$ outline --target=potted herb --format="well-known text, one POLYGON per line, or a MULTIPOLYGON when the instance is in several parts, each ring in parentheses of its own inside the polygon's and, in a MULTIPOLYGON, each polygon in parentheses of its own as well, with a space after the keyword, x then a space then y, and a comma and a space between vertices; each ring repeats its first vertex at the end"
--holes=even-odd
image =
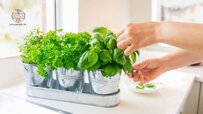
POLYGON ((123 50, 118 49, 116 46, 116 35, 105 27, 98 27, 93 30, 92 41, 90 42, 91 46, 88 50, 83 53, 78 63, 78 67, 83 70, 88 70, 89 78, 91 86, 93 92, 97 94, 111 94, 119 91, 119 85, 120 73, 122 69, 126 73, 131 73, 132 71, 132 63, 135 62, 138 51, 137 51, 129 56, 125 56, 123 52, 123 50))
POLYGON ((26 78, 28 86, 29 85, 35 86, 39 86, 51 88, 57 88, 56 83, 57 82, 56 78, 52 75, 54 70, 61 65, 61 62, 57 55, 60 55, 61 45, 61 36, 62 30, 57 30, 49 31, 48 33, 44 33, 42 32, 38 29, 35 29, 29 33, 25 38, 23 44, 20 46, 21 58, 24 64, 24 68, 27 76, 26 78))
POLYGON ((65 90, 81 92, 83 87, 84 87, 83 71, 79 71, 81 70, 77 67, 77 64, 81 55, 88 49, 89 49, 89 42, 91 38, 90 34, 86 32, 82 32, 77 34, 75 33, 67 33, 63 36, 61 44, 62 46, 60 59, 62 62, 62 63, 61 67, 58 67, 56 71, 58 81, 60 85, 60 89, 65 89, 65 90))
MULTIPOLYGON (((45 86, 43 85, 44 77, 46 75, 40 75, 39 70, 37 66, 38 61, 38 57, 40 50, 41 42, 44 35, 39 29, 35 29, 29 33, 25 38, 23 43, 20 45, 21 59, 24 65, 24 70, 26 74, 26 82, 28 85, 35 86, 45 86)), ((48 76, 48 73, 47 74, 48 76)))
POLYGON ((52 30, 47 33, 44 35, 40 45, 39 51, 40 50, 37 56, 37 61, 38 73, 44 77, 46 78, 46 86, 49 88, 58 89, 58 83, 57 79, 55 75, 50 75, 49 72, 55 72, 55 71, 57 68, 62 66, 63 62, 61 59, 61 55, 62 45, 61 45, 63 34, 62 30, 61 29, 59 30, 52 30))

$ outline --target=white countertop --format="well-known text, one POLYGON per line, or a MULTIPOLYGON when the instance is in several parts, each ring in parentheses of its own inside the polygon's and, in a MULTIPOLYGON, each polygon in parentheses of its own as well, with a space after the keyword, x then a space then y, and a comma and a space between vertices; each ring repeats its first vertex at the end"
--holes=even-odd
POLYGON ((3 114, 59 114, 54 111, 46 109, 47 108, 40 107, 36 105, 26 102, 25 100, 18 97, 7 95, 9 94, 0 93, 0 113, 3 114))
POLYGON ((194 74, 195 76, 195 81, 199 82, 203 82, 203 64, 196 66, 189 66, 177 69, 177 71, 180 71, 186 73, 194 74))
MULTIPOLYGON (((194 82, 194 75, 189 74, 181 72, 173 71, 164 74, 160 77, 157 80, 163 83, 163 87, 157 92, 152 94, 139 94, 131 91, 127 88, 126 83, 124 76, 121 80, 120 87, 121 90, 120 103, 118 106, 111 108, 107 108, 91 106, 79 104, 54 101, 42 99, 33 98, 29 98, 29 100, 34 100, 34 101, 39 103, 48 105, 48 106, 63 110, 69 112, 79 114, 87 114, 85 113, 92 114, 115 114, 113 113, 120 114, 171 114, 175 114, 179 113, 182 109, 182 107, 189 93, 194 82)), ((0 90, 0 94, 11 96, 15 96, 17 99, 21 99, 23 102, 26 99, 25 90, 23 82, 21 82, 17 84, 0 90)), ((37 114, 46 114, 44 113, 46 109, 41 110, 43 111, 38 110, 37 114)), ((36 109, 36 107, 30 107, 33 105, 27 106, 32 109, 31 111, 36 109)), ((50 109, 46 112, 49 113, 50 109)), ((26 113, 19 113, 22 114, 28 114, 26 113)), ((20 114, 18 113, 12 113, 15 114, 20 114)), ((29 104, 31 103, 26 103, 29 104)), ((1 113, 1 108, 0 111, 1 113)))

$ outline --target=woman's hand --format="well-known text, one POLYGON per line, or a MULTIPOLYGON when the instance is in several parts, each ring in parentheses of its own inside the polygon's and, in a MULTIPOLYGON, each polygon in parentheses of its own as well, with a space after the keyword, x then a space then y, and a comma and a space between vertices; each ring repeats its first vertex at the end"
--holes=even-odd
POLYGON ((128 74, 128 75, 131 79, 132 77, 135 82, 145 83, 150 82, 150 81, 155 79, 159 76, 166 71, 166 67, 164 61, 161 59, 149 59, 142 62, 143 63, 133 65, 134 72, 132 74, 128 74))
POLYGON ((157 34, 159 30, 159 23, 151 22, 147 23, 131 24, 130 24, 122 31, 116 35, 118 36, 117 43, 117 47, 121 49, 126 49, 124 53, 127 55, 131 54, 131 53, 140 48, 147 46, 151 44, 158 43, 159 41, 158 35, 157 34))
POLYGON ((201 54, 194 53, 189 51, 179 49, 178 51, 171 54, 169 54, 159 58, 151 59, 146 60, 138 64, 134 64, 133 67, 134 71, 133 73, 128 75, 131 79, 132 77, 134 81, 137 81, 142 83, 146 83, 154 79, 155 79, 163 73, 168 71, 171 70, 195 63, 197 63, 203 61, 203 55, 201 54))
POLYGON ((128 55, 133 52, 133 51, 148 45, 160 42, 175 46, 192 52, 199 53, 203 53, 203 24, 188 23, 172 22, 150 22, 148 23, 129 24, 123 31, 122 31, 118 34, 118 38, 117 43, 118 41, 117 47, 121 49, 126 49, 124 54, 128 55))

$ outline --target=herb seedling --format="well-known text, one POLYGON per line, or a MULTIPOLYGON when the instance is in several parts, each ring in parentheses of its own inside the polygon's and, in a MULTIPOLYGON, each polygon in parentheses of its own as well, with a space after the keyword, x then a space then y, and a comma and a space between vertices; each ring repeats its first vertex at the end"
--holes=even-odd
POLYGON ((144 90, 146 88, 150 88, 151 89, 157 87, 153 84, 144 84, 140 83, 134 87, 136 87, 138 89, 144 90))

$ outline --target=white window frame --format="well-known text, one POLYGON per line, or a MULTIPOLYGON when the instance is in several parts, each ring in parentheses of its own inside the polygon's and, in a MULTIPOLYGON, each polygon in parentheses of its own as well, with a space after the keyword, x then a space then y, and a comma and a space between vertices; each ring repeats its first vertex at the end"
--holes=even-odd
POLYGON ((79 2, 78 0, 54 0, 55 2, 55 29, 61 29, 61 27, 64 31, 69 32, 78 32, 78 22, 79 24, 78 19, 79 14, 78 10, 79 2))
POLYGON ((152 16, 151 19, 153 21, 161 21, 161 12, 160 8, 161 10, 161 5, 160 0, 153 0, 151 4, 152 6, 151 5, 152 10, 151 8, 152 13, 151 11, 152 16))
POLYGON ((46 30, 44 31, 53 30, 57 27, 55 27, 56 25, 55 19, 56 21, 55 17, 56 18, 55 14, 56 16, 55 11, 55 1, 57 0, 46 0, 46 30))

